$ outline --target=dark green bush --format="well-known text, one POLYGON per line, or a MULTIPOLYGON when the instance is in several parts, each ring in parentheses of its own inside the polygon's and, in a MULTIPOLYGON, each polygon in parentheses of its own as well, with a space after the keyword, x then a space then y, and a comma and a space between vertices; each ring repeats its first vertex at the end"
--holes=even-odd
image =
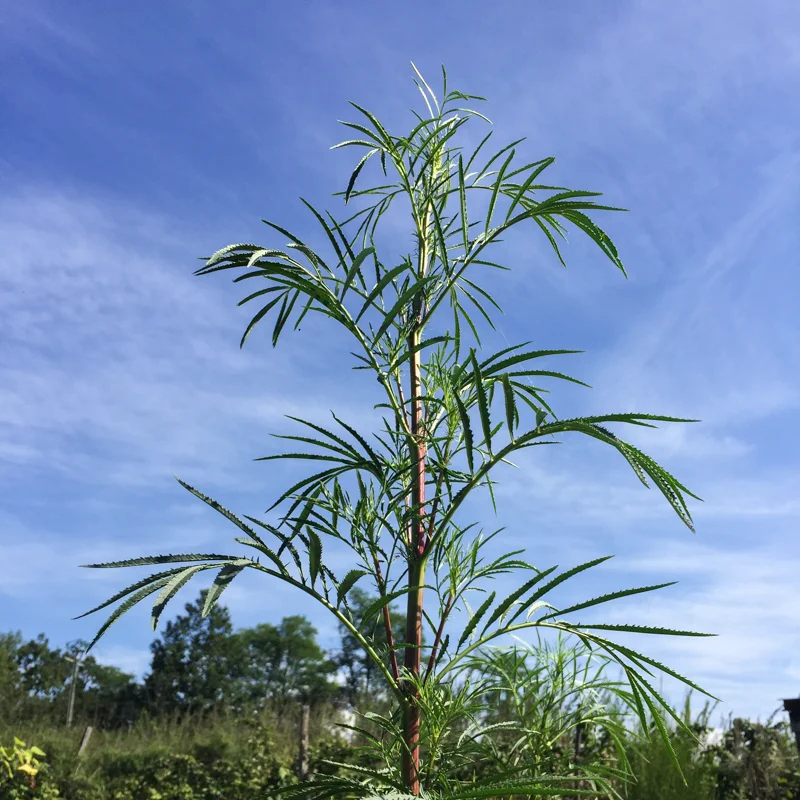
POLYGON ((51 738, 47 759, 36 776, 36 788, 32 791, 26 781, 15 777, 13 783, 6 774, 0 778, 0 799, 15 800, 64 797, 68 800, 245 800, 268 797, 270 790, 294 781, 291 763, 278 755, 267 732, 256 722, 243 722, 232 728, 208 731, 206 736, 198 736, 194 742, 184 742, 183 752, 176 752, 173 746, 156 740, 130 751, 103 741, 101 747, 89 750, 85 758, 78 759, 72 737, 51 738))
POLYGON ((735 720, 724 736, 722 742, 715 750, 719 765, 719 771, 716 800, 800 800, 800 758, 793 738, 785 722, 773 723, 771 719, 766 724, 756 723, 745 720, 735 720))

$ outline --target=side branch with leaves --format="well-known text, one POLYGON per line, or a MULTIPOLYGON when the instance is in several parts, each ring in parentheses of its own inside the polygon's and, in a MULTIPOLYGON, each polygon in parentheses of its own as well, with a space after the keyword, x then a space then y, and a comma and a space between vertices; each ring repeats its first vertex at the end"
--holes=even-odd
POLYGON ((528 342, 486 354, 479 335, 501 310, 485 286, 489 276, 508 268, 491 259, 502 237, 525 225, 544 236, 562 265, 561 246, 570 227, 587 236, 622 275, 626 274, 615 245, 595 221, 597 213, 621 210, 598 202, 599 194, 548 184, 544 177, 554 158, 518 163, 522 139, 490 153, 491 130, 470 153, 459 144, 464 125, 489 121, 468 105, 482 99, 449 89, 444 71, 441 101, 415 70, 423 105, 409 134, 392 135, 371 112, 353 103, 359 121, 342 123, 356 136, 335 146, 364 151, 340 197, 353 212, 341 220, 304 202, 328 247, 319 251, 276 223, 264 221, 283 245, 231 244, 209 257, 197 275, 229 271, 254 289, 239 304, 259 304, 241 339, 242 346, 259 323, 271 322, 273 346, 290 326, 296 329, 309 313, 322 315, 352 336, 356 369, 371 371, 380 386, 381 427, 375 432, 361 431, 334 414, 328 426, 293 417, 298 432, 285 436, 291 450, 262 458, 310 462, 312 470, 274 500, 281 517, 275 524, 236 515, 189 485, 181 485, 240 529, 236 542, 252 555, 211 553, 163 555, 89 566, 100 568, 176 564, 128 586, 94 611, 122 600, 98 633, 98 639, 121 614, 154 593, 153 625, 177 591, 198 573, 216 571, 205 609, 208 613, 228 585, 246 568, 261 572, 315 598, 349 632, 374 662, 396 702, 397 716, 380 719, 385 770, 353 769, 353 778, 321 778, 291 790, 297 798, 369 797, 386 791, 458 799, 526 794, 568 796, 604 791, 603 775, 586 767, 584 775, 593 788, 585 791, 528 765, 466 783, 438 768, 453 731, 468 720, 473 739, 481 735, 478 697, 487 687, 468 678, 495 641, 533 629, 573 636, 619 665, 625 677, 631 709, 643 720, 653 716, 669 748, 660 710, 672 711, 653 685, 660 671, 700 691, 691 681, 645 655, 605 637, 612 632, 698 636, 688 631, 574 621, 576 614, 620 598, 662 588, 670 584, 624 589, 558 609, 546 601, 553 589, 607 560, 597 559, 566 570, 535 568, 516 551, 489 558, 498 540, 461 516, 465 501, 480 489, 492 493, 494 469, 527 448, 557 444, 556 436, 581 433, 617 450, 645 486, 655 485, 686 526, 693 527, 687 500, 696 496, 655 461, 608 429, 612 425, 655 427, 655 423, 689 422, 668 416, 631 413, 560 419, 546 399, 548 381, 582 382, 551 367, 549 361, 578 351, 531 348, 528 342), (398 201, 409 211, 414 251, 400 256, 379 253, 376 234, 387 212, 398 201), (354 565, 345 575, 334 575, 322 559, 325 543, 350 550, 354 565), (370 581, 379 599, 361 615, 351 612, 347 594, 361 581, 370 581), (389 605, 402 597, 406 606, 405 642, 396 640, 389 605), (520 586, 505 597, 489 590, 492 579, 512 573, 520 577, 520 586), (382 648, 368 632, 377 622, 385 627, 382 648), (459 610, 467 621, 453 636, 451 621, 459 610), (365 174, 374 167, 377 181, 364 186, 365 174))

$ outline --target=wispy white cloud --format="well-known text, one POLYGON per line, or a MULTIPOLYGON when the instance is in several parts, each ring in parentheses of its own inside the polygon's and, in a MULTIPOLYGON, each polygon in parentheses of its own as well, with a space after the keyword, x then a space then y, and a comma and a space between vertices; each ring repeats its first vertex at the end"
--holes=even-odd
MULTIPOLYGON (((646 490, 618 455, 574 441, 563 444, 564 452, 558 456, 521 459, 518 470, 507 469, 500 477, 496 492, 511 509, 510 517, 529 518, 532 513, 538 522, 549 526, 558 521, 584 526, 601 523, 603 529, 618 527, 627 532, 645 522, 661 526, 672 523, 679 532, 681 525, 657 489, 646 490)), ((703 525, 735 520, 776 520, 792 523, 800 514, 800 501, 797 490, 800 480, 797 470, 766 469, 760 474, 753 474, 748 470, 739 474, 706 475, 702 478, 697 474, 715 462, 706 459, 698 462, 691 481, 679 474, 703 498, 702 503, 689 499, 690 508, 700 527, 700 537, 719 535, 717 529, 707 530, 703 525)))
MULTIPOLYGON (((273 448, 267 437, 287 412, 322 420, 330 407, 364 417, 362 385, 335 379, 340 341, 312 327, 269 355, 263 337, 242 353, 235 350, 244 317, 232 311, 237 297, 222 285, 189 278, 192 258, 252 229, 240 219, 281 211, 288 196, 339 186, 347 167, 323 156, 346 98, 362 99, 393 120, 406 115, 406 84, 407 40, 424 55, 433 52, 431 34, 446 25, 453 35, 441 54, 457 86, 487 94, 502 137, 533 133, 530 155, 557 154, 557 181, 599 189, 634 212, 608 221, 632 273, 628 284, 580 245, 570 244, 568 273, 527 238, 508 242, 508 261, 522 268, 499 286, 508 338, 589 349, 577 371, 597 388, 578 400, 566 393, 565 409, 651 411, 703 418, 703 425, 667 427, 633 437, 706 499, 693 507, 699 532, 693 540, 656 492, 645 492, 612 454, 570 443, 560 452, 523 460, 521 473, 506 472, 498 489, 509 540, 531 543, 532 558, 576 563, 588 554, 616 551, 625 576, 686 577, 656 602, 624 607, 659 625, 686 620, 722 634, 713 641, 671 643, 661 651, 718 691, 737 712, 765 712, 798 676, 798 661, 780 657, 776 641, 797 642, 797 613, 791 603, 800 479, 789 420, 800 402, 796 259, 799 163, 795 98, 800 70, 797 9, 790 3, 630 3, 592 17, 512 3, 486 24, 504 46, 486 45, 487 32, 454 21, 447 3, 430 10, 421 1, 407 6, 390 34, 355 7, 333 12, 321 3, 278 19, 194 5, 181 11, 184 36, 162 51, 132 23, 130 40, 109 34, 120 21, 97 14, 84 25, 45 3, 28 3, 12 14, 3 39, 44 70, 8 87, 11 102, 37 110, 71 86, 62 158, 86 158, 69 136, 103 150, 108 165, 127 147, 144 180, 128 184, 84 170, 98 185, 75 188, 71 172, 54 170, 53 184, 9 190, 0 201, 0 294, 0 466, 8 508, 0 521, 0 560, 18 566, 0 582, 0 593, 16 608, 62 631, 51 598, 82 609, 121 581, 118 572, 88 573, 76 589, 68 564, 228 539, 224 522, 191 498, 163 493, 173 472, 262 509, 290 477, 281 470, 251 466, 248 460, 273 448), (101 94, 100 74, 124 95, 136 124, 101 94), (241 36, 260 43, 268 35, 286 48, 245 47, 241 36), (177 225, 175 210, 191 206, 195 226, 177 225), (416 11, 431 15, 430 31, 414 30, 416 11), (176 104, 163 88, 165 77, 182 100, 176 104), (492 56, 474 59, 471 42, 492 56)), ((307 608, 289 594, 247 581, 226 595, 237 620, 250 623, 307 608)), ((141 665, 147 614, 115 627, 106 657, 141 665)), ((36 163, 2 164, 17 177, 51 167, 47 148, 33 148, 36 163)), ((491 528, 491 512, 481 506, 476 514, 491 528)))
MULTIPOLYGON (((174 474, 222 483, 245 480, 239 467, 254 470, 247 462, 274 449, 268 434, 282 427, 285 414, 326 419, 332 400, 345 399, 334 384, 326 384, 324 374, 311 384, 304 368, 326 351, 319 343, 312 354, 295 341, 269 355, 267 372, 262 358, 236 348, 244 318, 235 314, 230 293, 192 279, 184 265, 187 249, 179 238, 166 232, 166 221, 111 201, 36 192, 0 199, 0 236, 9 248, 0 269, 5 311, 0 324, 5 345, 0 364, 0 420, 4 433, 2 449, 7 472, 24 467, 52 469, 70 477, 128 485, 145 485, 174 474)), ((339 410, 347 414, 347 403, 338 403, 339 410)))
POLYGON ((667 663, 722 699, 727 709, 734 709, 736 714, 762 715, 777 707, 780 697, 797 694, 797 665, 792 656, 800 646, 800 616, 797 611, 796 577, 800 568, 800 555, 780 548, 753 545, 746 547, 671 543, 668 548, 655 546, 645 555, 624 558, 608 565, 643 580, 661 580, 665 574, 686 583, 637 600, 633 598, 609 609, 602 617, 617 621, 694 630, 718 634, 714 639, 659 637, 657 643, 638 641, 650 653, 658 652, 667 663))
POLYGON ((797 327, 785 314, 782 281, 764 281, 763 274, 772 269, 772 259, 781 257, 764 246, 779 212, 796 204, 800 188, 800 154, 780 158, 782 168, 767 175, 760 190, 742 213, 702 256, 690 258, 671 285, 630 322, 610 358, 600 364, 603 384, 625 399, 629 408, 667 405, 679 414, 691 413, 708 420, 715 428, 744 420, 750 421, 797 407, 800 396, 792 376, 800 362, 800 338, 787 338, 787 325, 797 327))

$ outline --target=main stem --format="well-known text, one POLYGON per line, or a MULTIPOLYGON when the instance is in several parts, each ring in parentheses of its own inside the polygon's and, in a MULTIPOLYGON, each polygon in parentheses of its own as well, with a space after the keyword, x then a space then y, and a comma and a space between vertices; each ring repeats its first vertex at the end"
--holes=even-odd
MULTIPOLYGON (((408 579, 410 587, 418 587, 407 594, 407 608, 404 665, 408 674, 418 679, 421 672, 421 655, 423 624, 423 598, 425 538, 424 515, 426 473, 426 449, 423 417, 420 350, 413 351, 410 369, 412 451, 411 509, 412 519, 408 552, 408 579)), ((407 680, 406 685, 407 704, 404 713, 404 729, 405 747, 403 752, 402 769, 403 782, 411 795, 419 795, 419 748, 420 714, 416 684, 407 680)), ((419 344, 420 333, 416 331, 410 338, 409 344, 413 348, 419 344)))
MULTIPOLYGON (((407 594, 407 604, 404 666, 409 677, 405 685, 407 703, 404 710, 404 731, 405 746, 403 750, 402 769, 403 782, 409 793, 416 796, 420 793, 419 767, 420 755, 420 725, 421 717, 418 686, 421 674, 421 655, 423 628, 423 605, 424 559, 426 547, 425 524, 426 444, 421 367, 422 320, 424 309, 424 297, 422 289, 414 302, 413 314, 416 322, 408 339, 411 354, 410 365, 411 441, 411 521, 408 545, 408 585, 415 588, 407 594)), ((425 278, 430 256, 430 242, 431 210, 428 206, 419 241, 419 278, 425 278)))

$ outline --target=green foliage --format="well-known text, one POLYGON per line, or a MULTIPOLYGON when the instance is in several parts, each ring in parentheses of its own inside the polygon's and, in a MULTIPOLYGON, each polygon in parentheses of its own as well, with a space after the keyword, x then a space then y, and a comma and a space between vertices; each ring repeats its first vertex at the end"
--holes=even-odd
POLYGON ((315 629, 303 616, 290 616, 284 618, 277 627, 266 623, 242 631, 238 634, 234 646, 242 649, 243 680, 242 684, 245 701, 251 705, 266 700, 283 707, 290 702, 300 702, 314 705, 332 700, 339 690, 334 681, 336 669, 335 661, 327 657, 317 642, 315 629))
MULTIPOLYGON (((695 719, 691 718, 690 698, 687 699, 683 714, 684 727, 663 723, 669 730, 671 746, 680 764, 685 783, 675 771, 671 760, 658 739, 658 730, 655 724, 641 728, 632 735, 628 750, 633 778, 626 787, 626 800, 714 800, 717 796, 717 760, 713 749, 701 747, 702 737, 709 732, 710 707, 705 707, 695 719)), ((719 797, 728 800, 735 800, 724 793, 719 797)))
POLYGON ((158 713, 192 713, 206 711, 214 707, 227 705, 231 702, 232 682, 242 665, 241 660, 232 645, 233 629, 227 609, 220 605, 215 606, 207 616, 202 614, 206 594, 201 592, 199 600, 185 604, 185 613, 168 622, 162 635, 151 644, 152 659, 150 672, 145 681, 144 689, 151 707, 158 713))
POLYGON ((22 676, 17 658, 22 642, 22 636, 18 633, 0 634, 0 718, 8 719, 15 710, 24 700, 27 694, 23 685, 22 676))
MULTIPOLYGON (((0 719, 23 720, 45 717, 61 722, 66 719, 68 696, 72 675, 72 664, 64 656, 81 654, 88 643, 79 640, 68 644, 64 650, 52 647, 43 634, 25 643, 19 633, 0 634, 0 719)), ((82 661, 77 676, 75 717, 99 725, 112 726, 122 724, 135 717, 142 702, 141 689, 130 675, 115 667, 98 663, 90 654, 82 661)))
POLYGON ((771 720, 764 724, 737 719, 725 733, 722 743, 715 750, 719 765, 717 797, 721 800, 793 800, 800 797, 800 756, 786 721, 775 722, 771 720))
POLYGON ((690 710, 690 701, 688 697, 683 714, 684 727, 669 726, 671 743, 686 778, 685 784, 678 779, 670 761, 653 736, 654 724, 631 735, 628 750, 633 778, 626 784, 625 800, 794 800, 800 796, 800 755, 786 721, 761 723, 738 719, 728 723, 719 744, 709 745, 704 742, 709 731, 710 710, 707 705, 693 720, 690 710))
MULTIPOLYGON (((168 622, 161 634, 151 644, 152 659, 149 672, 141 684, 116 667, 98 663, 91 655, 81 662, 77 677, 74 720, 76 726, 90 724, 96 729, 128 728, 144 714, 152 717, 190 716, 279 705, 285 708, 304 702, 321 704, 348 699, 336 679, 336 670, 345 660, 342 653, 327 654, 318 644, 314 627, 304 617, 289 616, 276 625, 264 624, 234 631, 226 608, 217 603, 204 618, 202 612, 207 594, 201 592, 199 598, 185 605, 185 613, 168 622)), ((0 634, 0 719, 11 725, 34 723, 65 724, 73 665, 60 648, 52 648, 44 635, 25 643, 19 634, 0 634)), ((77 653, 87 643, 72 642, 67 652, 77 653)))
POLYGON ((624 724, 624 712, 631 713, 633 701, 625 683, 609 677, 610 658, 592 652, 580 644, 569 646, 560 637, 554 644, 541 639, 534 645, 497 648, 475 658, 467 668, 472 681, 484 691, 482 721, 493 733, 480 740, 484 763, 531 778, 547 775, 571 775, 577 768, 586 776, 587 784, 599 792, 609 792, 615 781, 628 767, 626 749, 628 734, 624 724))
MULTIPOLYGON (((800 757, 785 723, 734 721, 718 746, 703 745, 711 714, 707 707, 692 719, 688 702, 683 712, 684 727, 664 721, 687 783, 681 781, 652 721, 646 728, 628 729, 630 702, 623 684, 608 678, 608 663, 580 649, 543 641, 533 646, 494 651, 494 665, 482 665, 475 677, 473 723, 464 724, 464 716, 448 712, 464 704, 464 698, 443 697, 439 707, 426 707, 427 734, 438 738, 436 770, 458 783, 449 787, 426 778, 428 798, 480 796, 497 773, 510 769, 518 785, 539 786, 533 797, 546 797, 552 788, 565 797, 580 791, 627 800, 794 800, 798 795, 800 757), (489 695, 479 694, 488 685, 489 695)), ((28 774, 17 770, 11 779, 0 760, 0 798, 69 798, 75 800, 211 797, 253 800, 307 791, 295 782, 299 713, 275 706, 254 714, 201 715, 179 719, 143 717, 131 730, 95 731, 84 758, 76 756, 82 730, 47 725, 24 728, 25 741, 36 741, 42 748, 30 749, 19 740, 3 753, 30 750, 36 772, 34 790, 28 774)), ((396 753, 397 738, 385 734, 378 709, 361 716, 351 742, 330 732, 337 713, 331 706, 319 705, 312 711, 310 763, 313 785, 321 791, 351 784, 380 769, 386 760, 381 747, 396 753)), ((15 741, 8 731, 0 719, 0 741, 15 741)), ((405 794, 399 789, 369 796, 386 798, 405 794)))
MULTIPOLYGON (((293 769, 297 742, 296 720, 286 726, 278 714, 250 715, 246 717, 201 717, 178 721, 142 721, 129 732, 98 732, 92 737, 85 757, 77 758, 80 731, 48 728, 40 733, 41 741, 46 742, 47 761, 40 764, 33 793, 26 780, 15 780, 13 786, 17 794, 11 793, 11 784, 0 775, 0 795, 3 799, 67 797, 71 800, 183 800, 187 798, 213 798, 239 800, 261 800, 272 795, 273 789, 296 782, 293 769)), ((313 753, 334 752, 334 740, 319 727, 326 714, 312 726, 313 753)), ((339 744, 339 752, 346 758, 346 753, 339 744)))
POLYGON ((59 793, 49 782, 49 773, 47 765, 41 762, 46 753, 37 746, 27 746, 21 739, 14 737, 13 744, 8 747, 0 747, 0 796, 9 800, 21 800, 25 798, 59 798, 59 793))
POLYGON ((291 778, 290 770, 275 757, 271 750, 269 740, 262 735, 250 737, 240 752, 227 752, 220 746, 199 748, 193 753, 175 753, 153 751, 136 754, 117 755, 107 753, 99 760, 98 767, 101 772, 105 796, 121 800, 180 800, 184 798, 199 797, 215 800, 249 800, 267 795, 271 790, 286 784, 291 778))
MULTIPOLYGON (((360 701, 367 703, 370 707, 374 707, 378 698, 385 698, 387 690, 377 667, 369 655, 362 650, 358 638, 345 626, 340 623, 341 647, 337 665, 345 671, 345 697, 351 705, 358 706, 360 701)), ((387 669, 391 667, 388 638, 383 621, 376 615, 365 622, 359 631, 370 643, 376 653, 381 656, 387 669)), ((378 598, 355 586, 348 594, 348 604, 354 619, 364 620, 368 610, 373 606, 378 598)), ((401 641, 404 635, 406 619, 392 606, 389 610, 394 640, 401 641)))
POLYGON ((278 626, 264 624, 234 632, 227 609, 218 604, 212 605, 204 616, 208 594, 204 590, 197 601, 186 604, 184 614, 168 622, 162 635, 151 644, 152 659, 150 672, 145 680, 144 689, 151 713, 192 714, 228 708, 256 707, 267 702, 284 705, 288 702, 318 703, 331 699, 339 692, 333 678, 337 666, 324 652, 316 640, 316 630, 303 616, 286 616, 278 626))
MULTIPOLYGON (((654 688, 658 671, 700 689, 664 665, 606 636, 618 632, 694 637, 701 634, 628 624, 609 624, 575 615, 632 595, 662 589, 668 583, 614 591, 558 609, 552 596, 556 588, 606 561, 600 558, 560 571, 529 565, 516 550, 490 559, 485 546, 493 537, 464 515, 477 491, 485 490, 494 503, 493 482, 519 451, 555 443, 561 435, 578 434, 606 445, 621 455, 644 486, 654 485, 686 526, 693 527, 687 499, 695 496, 669 472, 609 428, 689 421, 663 415, 619 413, 561 419, 545 396, 551 384, 583 382, 551 366, 550 359, 574 353, 563 349, 531 349, 528 342, 486 354, 480 335, 501 309, 486 288, 498 267, 497 244, 525 227, 543 238, 563 265, 562 242, 569 229, 587 236, 616 270, 625 271, 615 246, 594 218, 617 208, 598 202, 599 193, 556 186, 544 180, 553 158, 518 162, 521 139, 487 155, 490 132, 473 151, 464 150, 463 126, 489 120, 467 105, 481 99, 448 89, 444 73, 441 102, 417 72, 424 104, 410 132, 392 135, 372 113, 353 103, 359 121, 342 123, 357 136, 335 146, 364 151, 341 195, 350 216, 340 220, 305 203, 313 226, 325 246, 317 249, 276 223, 265 221, 277 244, 230 244, 208 258, 198 275, 231 271, 252 289, 240 303, 259 306, 243 334, 242 345, 261 323, 270 321, 272 344, 311 313, 323 317, 349 335, 357 369, 370 372, 377 385, 374 407, 384 415, 378 432, 360 431, 334 413, 328 425, 292 417, 297 431, 281 437, 289 450, 261 458, 308 464, 309 472, 279 494, 271 508, 282 510, 277 524, 237 515, 190 485, 181 485, 236 527, 239 552, 156 555, 88 566, 99 568, 154 566, 158 571, 119 592, 96 610, 121 601, 97 633, 98 638, 127 610, 154 594, 154 622, 180 587, 206 570, 217 575, 200 616, 211 614, 222 590, 247 568, 284 583, 320 602, 371 661, 395 707, 377 723, 393 743, 381 768, 363 767, 356 778, 334 777, 292 791, 296 797, 364 797, 375 791, 439 792, 443 798, 581 794, 559 775, 532 774, 529 766, 463 782, 439 759, 450 732, 475 724, 477 696, 463 677, 502 638, 523 632, 561 632, 611 659, 623 672, 631 705, 643 724, 652 718, 675 765, 679 763, 661 712, 684 724, 654 688), (413 251, 385 254, 377 231, 397 200, 405 203, 413 251), (379 599, 363 612, 350 603, 358 581, 379 599), (391 603, 405 602, 405 632, 396 639, 391 603), (349 569, 337 576, 330 567, 329 551, 349 554, 349 569), (492 580, 518 578, 518 588, 481 595, 492 580), (368 631, 374 618, 383 623, 385 647, 368 631), (467 627, 462 636, 452 627, 459 612, 467 627)), ((579 763, 587 782, 596 777, 579 763)))

